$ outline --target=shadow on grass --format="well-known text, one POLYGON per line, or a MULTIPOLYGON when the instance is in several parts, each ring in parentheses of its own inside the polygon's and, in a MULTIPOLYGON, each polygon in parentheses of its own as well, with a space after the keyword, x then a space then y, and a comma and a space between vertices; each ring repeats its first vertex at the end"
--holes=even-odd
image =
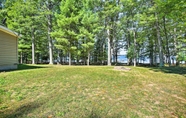
POLYGON ((22 70, 35 69, 42 68, 46 68, 46 66, 42 66, 34 65, 36 66, 32 65, 28 65, 20 64, 19 66, 18 64, 18 69, 16 70, 22 70))
POLYGON ((30 113, 34 110, 40 107, 40 105, 41 107, 43 103, 37 102, 29 102, 31 103, 27 103, 22 105, 14 111, 10 111, 10 110, 3 113, 0 112, 0 116, 3 118, 19 118, 30 117, 34 117, 30 114, 28 113, 30 113))
POLYGON ((17 69, 9 70, 0 71, 1 72, 9 72, 13 71, 26 70, 34 69, 45 68, 49 68, 46 66, 41 66, 35 65, 31 65, 19 64, 17 69))
POLYGON ((162 72, 166 73, 177 74, 182 75, 186 77, 186 67, 177 67, 171 66, 173 67, 147 67, 151 69, 149 70, 152 70, 156 72, 162 72))

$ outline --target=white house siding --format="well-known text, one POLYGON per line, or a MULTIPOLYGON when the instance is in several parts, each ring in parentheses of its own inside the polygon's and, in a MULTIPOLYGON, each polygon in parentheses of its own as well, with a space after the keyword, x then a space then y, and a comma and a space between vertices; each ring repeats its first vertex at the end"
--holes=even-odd
POLYGON ((11 35, 2 31, 0 31, 0 70, 16 69, 17 67, 18 59, 17 54, 18 56, 17 40, 18 42, 17 37, 11 35))

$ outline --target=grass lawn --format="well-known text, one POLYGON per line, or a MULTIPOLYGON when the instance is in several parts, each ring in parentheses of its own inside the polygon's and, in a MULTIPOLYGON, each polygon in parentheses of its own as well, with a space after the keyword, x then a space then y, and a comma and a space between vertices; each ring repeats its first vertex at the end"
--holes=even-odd
POLYGON ((118 118, 124 117, 125 118, 165 118, 186 118, 186 67, 158 68, 130 67, 131 71, 119 71, 112 69, 115 67, 92 66, 88 67, 84 66, 41 66, 21 65, 17 71, 3 72, 0 73, 0 118, 63 118, 118 118))

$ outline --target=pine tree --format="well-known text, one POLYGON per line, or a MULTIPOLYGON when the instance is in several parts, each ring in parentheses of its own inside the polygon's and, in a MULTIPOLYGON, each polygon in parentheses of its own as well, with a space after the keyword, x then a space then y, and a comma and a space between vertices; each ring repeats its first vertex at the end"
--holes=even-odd
POLYGON ((87 58, 87 65, 89 65, 90 59, 90 53, 93 48, 94 48, 94 44, 96 35, 102 27, 100 27, 98 22, 99 18, 98 19, 98 14, 94 12, 94 5, 95 5, 93 1, 85 0, 83 2, 83 7, 81 11, 80 10, 81 14, 81 24, 79 28, 78 40, 79 38, 80 40, 80 41, 83 51, 85 54, 87 58))
POLYGON ((69 61, 69 65, 71 65, 71 60, 72 54, 76 51, 77 47, 78 39, 78 34, 79 30, 78 28, 80 17, 80 12, 79 12, 82 6, 82 2, 81 1, 67 0, 62 0, 61 3, 60 9, 60 13, 58 14, 56 14, 57 23, 57 27, 55 31, 55 32, 52 33, 52 35, 56 40, 57 42, 55 46, 59 49, 64 51, 68 53, 69 61))
POLYGON ((114 31, 115 27, 114 27, 116 22, 117 22, 119 11, 120 13, 120 4, 119 2, 121 1, 114 0, 112 1, 102 1, 102 6, 101 6, 103 10, 101 10, 101 14, 103 17, 103 22, 105 27, 105 31, 107 34, 107 58, 108 56, 107 61, 107 65, 109 66, 111 65, 112 55, 113 45, 113 41, 115 37, 115 35, 114 31))
POLYGON ((28 47, 28 45, 23 46, 24 44, 28 44, 28 43, 24 41, 29 41, 31 45, 30 45, 32 49, 32 64, 35 64, 35 49, 36 35, 40 28, 41 28, 40 23, 42 16, 41 16, 39 11, 38 10, 38 6, 37 1, 25 1, 20 0, 10 3, 12 4, 11 7, 8 8, 8 10, 7 15, 8 13, 7 23, 9 28, 14 30, 19 33, 23 37, 21 38, 22 40, 20 46, 20 48, 24 49, 24 47, 28 47))

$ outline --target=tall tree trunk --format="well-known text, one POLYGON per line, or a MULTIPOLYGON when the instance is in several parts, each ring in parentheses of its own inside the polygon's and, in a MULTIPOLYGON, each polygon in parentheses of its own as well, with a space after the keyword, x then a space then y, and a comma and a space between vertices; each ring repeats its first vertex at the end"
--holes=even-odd
MULTIPOLYGON (((130 32, 128 32, 127 45, 127 49, 129 49, 131 45, 130 39, 131 37, 130 36, 130 32)), ((127 65, 131 65, 132 62, 131 57, 127 57, 127 65)))
POLYGON ((89 66, 90 60, 90 52, 88 52, 87 65, 88 66, 89 66))
POLYGON ((108 38, 107 36, 108 40, 108 51, 107 64, 109 66, 111 66, 111 42, 110 35, 110 31, 111 30, 107 29, 107 34, 108 38))
POLYGON ((116 65, 118 62, 118 56, 117 51, 116 49, 115 59, 116 65))
POLYGON ((156 26, 155 24, 156 28, 157 38, 158 42, 159 52, 159 58, 160 62, 159 66, 162 67, 164 66, 163 57, 163 52, 162 43, 160 35, 159 23, 157 13, 155 13, 156 21, 156 26))
POLYGON ((51 17, 51 15, 48 15, 48 34, 49 48, 49 55, 50 63, 48 64, 53 64, 53 48, 52 39, 50 35, 50 34, 52 31, 51 17))
POLYGON ((23 61, 23 52, 21 50, 20 58, 20 62, 22 65, 23 61))
POLYGON ((69 66, 71 66, 71 52, 69 52, 69 66))
POLYGON ((136 59, 137 61, 136 56, 136 33, 137 32, 133 31, 134 35, 134 67, 136 67, 136 59))
POLYGON ((58 66, 60 63, 61 57, 60 50, 58 50, 57 63, 58 66))
POLYGON ((32 64, 35 64, 35 43, 34 30, 32 30, 31 36, 32 34, 31 38, 32 36, 32 64))
POLYGON ((163 17, 164 25, 164 29, 166 40, 166 47, 167 53, 168 63, 169 67, 171 64, 170 53, 169 48, 169 44, 167 32, 166 25, 165 16, 163 17))
MULTIPOLYGON (((158 43, 157 45, 157 39, 154 40, 154 44, 153 48, 154 47, 153 52, 154 60, 153 58, 153 63, 156 67, 157 65, 157 47, 158 43)), ((155 37, 156 37, 156 36, 155 35, 155 37)))
MULTIPOLYGON (((49 49, 49 57, 50 61, 49 64, 53 64, 53 44, 52 39, 50 35, 50 34, 52 31, 52 15, 50 14, 46 16, 48 17, 47 18, 48 22, 47 21, 48 25, 48 35, 49 49)), ((51 12, 52 10, 52 6, 53 8, 52 2, 49 0, 48 3, 48 11, 51 12)))
POLYGON ((178 29, 174 28, 174 47, 175 45, 174 49, 175 47, 174 51, 175 49, 176 62, 176 66, 179 66, 179 62, 180 63, 178 59, 179 55, 178 54, 179 50, 178 47, 178 43, 176 34, 177 30, 178 29))
POLYGON ((152 39, 148 36, 149 46, 150 50, 149 48, 150 54, 149 52, 150 62, 150 66, 153 66, 154 62, 154 52, 153 54, 154 50, 153 52, 154 46, 154 44, 152 39))
POLYGON ((62 66, 63 62, 63 58, 64 58, 62 53, 61 55, 60 53, 60 63, 62 66))
MULTIPOLYGON (((103 44, 102 47, 102 52, 100 52, 101 58, 102 56, 101 63, 103 66, 105 62, 105 60, 106 56, 105 58, 105 53, 106 47, 105 49, 106 45, 103 44)), ((100 60, 99 57, 98 60, 100 60)))

